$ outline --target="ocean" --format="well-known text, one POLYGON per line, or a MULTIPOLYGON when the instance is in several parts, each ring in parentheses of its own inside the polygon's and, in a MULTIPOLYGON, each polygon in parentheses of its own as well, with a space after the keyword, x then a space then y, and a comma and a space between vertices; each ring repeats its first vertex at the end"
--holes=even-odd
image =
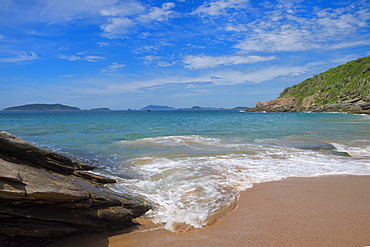
POLYGON ((0 130, 10 132, 18 137, 50 150, 98 167, 94 172, 115 178, 118 182, 109 186, 114 190, 148 202, 153 207, 146 216, 156 223, 163 224, 164 228, 175 232, 191 227, 199 228, 214 223, 235 207, 239 196, 239 192, 251 187, 256 183, 279 180, 289 177, 304 177, 334 174, 352 174, 359 175, 370 174, 370 116, 338 113, 248 113, 233 111, 73 111, 69 112, 0 112, 0 130))

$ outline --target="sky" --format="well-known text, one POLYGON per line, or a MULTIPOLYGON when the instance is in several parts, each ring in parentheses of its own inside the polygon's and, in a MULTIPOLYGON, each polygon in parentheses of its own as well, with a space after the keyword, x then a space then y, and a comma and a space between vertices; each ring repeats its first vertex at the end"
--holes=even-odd
POLYGON ((146 0, 0 0, 0 109, 12 106, 35 103, 58 103, 88 109, 100 107, 107 107, 113 110, 138 109, 150 104, 163 105, 179 108, 196 106, 219 107, 254 106, 257 101, 268 101, 277 98, 283 89, 339 65, 358 58, 370 55, 370 1, 366 0, 206 0, 146 0))

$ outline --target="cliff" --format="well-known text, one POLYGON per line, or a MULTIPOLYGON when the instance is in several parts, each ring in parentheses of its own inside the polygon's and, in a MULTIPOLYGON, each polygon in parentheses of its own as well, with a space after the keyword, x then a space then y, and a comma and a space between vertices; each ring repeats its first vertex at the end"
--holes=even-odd
POLYGON ((315 112, 337 112, 360 113, 370 113, 370 56, 363 57, 331 69, 293 86, 285 89, 277 99, 267 102, 257 102, 256 107, 250 108, 244 111, 289 112, 314 111, 315 112))
POLYGON ((4 131, 0 131, 0 240, 1 246, 42 246, 49 242, 67 235, 88 232, 97 232, 121 229, 132 225, 132 219, 145 213, 149 208, 145 205, 111 190, 103 184, 116 182, 113 180, 87 171, 95 168, 89 165, 78 163, 66 157, 50 151, 45 150, 37 146, 22 140, 4 131))

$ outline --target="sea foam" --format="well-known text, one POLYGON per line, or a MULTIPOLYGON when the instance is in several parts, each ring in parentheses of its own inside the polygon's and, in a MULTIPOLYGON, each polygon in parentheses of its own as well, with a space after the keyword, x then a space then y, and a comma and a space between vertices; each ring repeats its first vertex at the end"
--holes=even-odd
MULTIPOLYGON (((278 180, 289 177, 302 177, 332 174, 370 174, 369 163, 365 156, 367 154, 357 149, 370 149, 367 141, 358 141, 359 147, 350 147, 343 144, 328 144, 328 146, 338 147, 342 150, 355 155, 357 159, 333 155, 315 150, 290 147, 284 140, 284 145, 272 145, 270 141, 260 141, 254 144, 231 143, 221 139, 198 136, 171 136, 167 137, 149 138, 121 142, 117 145, 132 146, 140 145, 142 149, 157 146, 166 147, 169 155, 158 153, 128 160, 122 167, 123 171, 128 168, 136 172, 137 179, 120 179, 115 188, 119 190, 125 190, 142 195, 144 199, 153 204, 155 208, 147 215, 156 223, 165 223, 165 228, 175 232, 191 227, 200 228, 213 223, 229 212, 237 202, 239 192, 251 187, 256 183, 278 180), (176 155, 175 148, 184 148, 180 155, 176 155)), ((312 145, 313 140, 308 140, 306 145, 312 145)), ((304 139, 298 140, 301 147, 304 139)))

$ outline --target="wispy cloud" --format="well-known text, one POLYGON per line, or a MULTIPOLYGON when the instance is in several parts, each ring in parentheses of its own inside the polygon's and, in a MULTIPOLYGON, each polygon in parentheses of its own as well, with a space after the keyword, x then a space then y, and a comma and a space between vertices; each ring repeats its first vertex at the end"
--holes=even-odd
POLYGON ((104 69, 101 70, 101 72, 114 72, 118 71, 126 65, 123 64, 113 63, 113 64, 109 66, 104 69))
POLYGON ((104 57, 100 56, 88 55, 84 55, 85 52, 81 52, 83 53, 78 53, 75 55, 68 55, 62 54, 58 55, 59 58, 71 61, 75 61, 80 60, 91 62, 97 62, 98 60, 107 59, 104 57))
POLYGON ((216 1, 213 1, 206 3, 203 4, 197 8, 191 13, 195 15, 208 16, 218 16, 224 14, 230 9, 243 9, 247 7, 246 3, 250 2, 248 1, 250 0, 220 0, 216 1))
POLYGON ((136 20, 139 23, 150 23, 154 21, 156 22, 160 22, 167 21, 169 20, 172 15, 173 17, 174 11, 170 9, 172 9, 175 7, 175 3, 169 2, 168 3, 164 3, 160 8, 158 7, 151 7, 148 12, 144 14, 137 17, 136 20))
POLYGON ((65 75, 60 75, 60 77, 69 79, 74 77, 76 75, 72 74, 67 74, 65 75))
POLYGON ((131 31, 133 27, 138 26, 147 25, 156 22, 162 22, 167 21, 175 16, 175 12, 172 10, 175 6, 175 3, 169 2, 164 4, 160 7, 150 7, 149 9, 145 9, 141 4, 137 3, 133 4, 132 7, 135 10, 132 12, 127 11, 126 7, 122 8, 111 8, 110 11, 102 11, 102 15, 106 16, 110 16, 107 23, 101 26, 101 28, 103 31, 103 36, 110 39, 119 38, 125 38, 127 34, 131 31))
MULTIPOLYGON (((181 88, 184 90, 191 90, 195 89, 200 90, 216 90, 220 87, 244 84, 256 84, 271 80, 280 77, 293 77, 307 73, 310 69, 305 66, 276 66, 272 67, 253 71, 246 72, 238 70, 227 70, 216 72, 209 72, 196 76, 170 76, 151 78, 149 76, 145 79, 136 79, 132 78, 130 79, 118 74, 108 77, 99 77, 80 79, 73 81, 73 87, 65 87, 65 90, 75 94, 88 95, 113 95, 136 92, 136 93, 149 91, 153 92, 156 90, 162 90, 169 87, 174 88, 181 88)), ((186 91, 181 92, 186 93, 186 91)))
POLYGON ((108 23, 101 26, 101 28, 103 32, 102 36, 108 38, 112 39, 117 38, 121 38, 125 37, 126 34, 129 33, 130 28, 134 26, 136 24, 130 19, 125 17, 121 17, 119 18, 110 18, 108 23))
POLYGON ((22 52, 16 55, 16 56, 4 58, 0 58, 0 62, 7 63, 18 62, 34 60, 40 58, 33 52, 28 53, 24 52, 22 52))
POLYGON ((172 66, 177 63, 173 61, 169 61, 169 59, 163 59, 163 57, 162 56, 149 55, 145 56, 142 59, 146 65, 152 65, 162 67, 167 67, 172 66))
POLYGON ((109 43, 105 42, 97 42, 97 43, 100 47, 104 47, 109 45, 109 43))
MULTIPOLYGON (((17 17, 11 20, 16 24, 23 23, 38 23, 61 24, 84 18, 90 18, 98 15, 102 9, 107 8, 117 2, 116 0, 82 0, 78 1, 70 0, 57 0, 49 1, 39 0, 27 1, 27 3, 20 1, 6 1, 2 0, 1 2, 5 7, 1 9, 5 12, 2 13, 4 17, 12 18, 16 16, 17 17)), ((6 23, 9 25, 13 23, 6 23)))
POLYGON ((339 43, 332 45, 329 46, 328 49, 338 49, 347 48, 363 46, 368 46, 370 43, 370 39, 366 39, 368 40, 361 40, 353 42, 347 42, 339 43))
POLYGON ((100 11, 101 15, 106 16, 121 16, 119 17, 128 16, 134 16, 145 13, 146 7, 138 1, 132 0, 128 0, 126 1, 114 1, 114 3, 109 4, 104 8, 100 11))
MULTIPOLYGON (((258 51, 273 52, 288 51, 302 51, 325 47, 327 45, 345 40, 352 35, 359 32, 363 28, 369 26, 370 14, 369 9, 358 7, 351 5, 335 9, 321 9, 317 8, 309 10, 301 8, 299 5, 295 5, 294 2, 284 2, 286 3, 271 7, 269 11, 264 12, 264 15, 254 21, 243 27, 239 24, 238 28, 234 30, 240 32, 241 28, 248 28, 245 32, 247 37, 233 47, 249 52, 258 51)), ((235 31, 229 26, 225 29, 229 31, 235 31)))
POLYGON ((248 64, 271 60, 275 58, 276 57, 270 56, 266 57, 260 56, 220 56, 216 57, 208 56, 202 55, 204 56, 198 56, 188 55, 183 61, 183 63, 186 64, 185 68, 196 69, 213 68, 217 66, 224 65, 229 65, 248 64))
POLYGON ((246 51, 262 51, 266 52, 287 51, 300 51, 313 49, 320 47, 315 41, 313 33, 311 31, 298 28, 286 25, 281 25, 283 26, 276 27, 276 29, 272 31, 266 30, 254 30, 254 33, 250 37, 236 45, 233 47, 246 51))

